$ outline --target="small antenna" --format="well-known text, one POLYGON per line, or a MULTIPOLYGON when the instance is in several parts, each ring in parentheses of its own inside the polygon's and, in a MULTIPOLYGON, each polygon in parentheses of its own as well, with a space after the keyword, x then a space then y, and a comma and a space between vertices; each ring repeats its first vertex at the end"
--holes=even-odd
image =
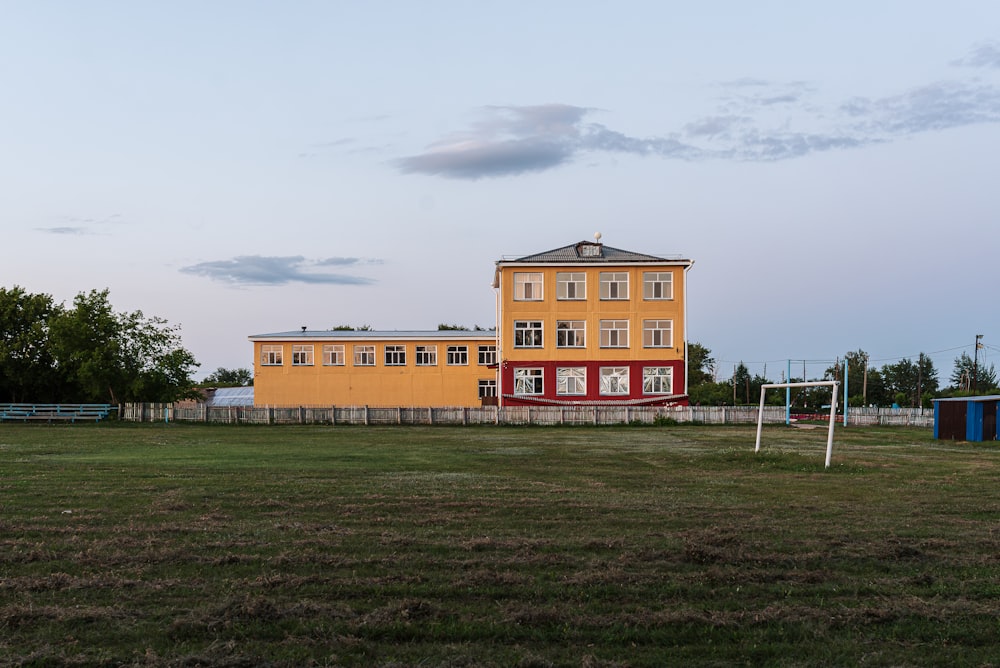
POLYGON ((301 326, 301 329, 303 333, 305 333, 307 329, 307 326, 301 326))

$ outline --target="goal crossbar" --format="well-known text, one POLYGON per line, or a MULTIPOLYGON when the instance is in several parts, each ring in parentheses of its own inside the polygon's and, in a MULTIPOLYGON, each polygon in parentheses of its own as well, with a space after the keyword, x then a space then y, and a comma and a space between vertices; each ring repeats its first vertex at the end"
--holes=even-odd
POLYGON ((836 416, 837 398, 837 390, 840 381, 808 381, 806 382, 770 383, 761 385, 760 403, 758 417, 755 452, 760 451, 766 389, 781 388, 829 386, 833 389, 830 409, 825 466, 829 469, 831 462, 833 442, 834 424, 836 416))

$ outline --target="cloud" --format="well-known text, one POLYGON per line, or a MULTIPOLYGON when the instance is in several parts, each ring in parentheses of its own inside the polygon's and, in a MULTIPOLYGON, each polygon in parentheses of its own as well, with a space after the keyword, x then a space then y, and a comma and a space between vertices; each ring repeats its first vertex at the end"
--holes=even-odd
POLYGON ((372 279, 350 275, 310 271, 310 268, 335 266, 346 267, 381 263, 377 260, 363 260, 355 258, 329 258, 317 260, 308 260, 302 256, 273 257, 259 256, 239 256, 229 260, 209 261, 181 268, 180 272, 206 277, 210 279, 237 285, 283 285, 291 283, 322 284, 365 285, 373 283, 372 279))
POLYGON ((995 68, 1000 69, 1000 43, 993 41, 981 44, 975 48, 965 57, 955 61, 951 64, 958 66, 967 67, 995 68))
MULTIPOLYGON (((933 82, 881 98, 856 97, 833 105, 817 103, 817 87, 805 81, 778 82, 745 78, 720 83, 716 111, 655 136, 635 137, 591 120, 597 109, 558 103, 529 106, 493 106, 480 109, 480 118, 465 131, 456 132, 428 146, 424 152, 398 159, 394 164, 400 172, 472 180, 543 172, 572 163, 586 153, 618 153, 688 161, 721 160, 764 162, 792 159, 826 151, 852 149, 889 142, 908 135, 1000 121, 1000 87, 977 79, 933 82)), ((1000 45, 990 42, 977 48, 960 63, 967 66, 1000 68, 1000 45)))
POLYGON ((59 235, 87 235, 92 234, 86 227, 72 226, 56 226, 58 227, 38 228, 34 228, 38 231, 45 233, 59 235))

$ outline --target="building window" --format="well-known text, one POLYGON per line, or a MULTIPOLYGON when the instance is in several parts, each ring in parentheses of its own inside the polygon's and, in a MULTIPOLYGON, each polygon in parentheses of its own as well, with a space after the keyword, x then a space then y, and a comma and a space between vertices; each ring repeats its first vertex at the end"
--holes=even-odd
POLYGON ((626 300, 629 298, 628 289, 628 272, 600 272, 600 300, 626 300))
POLYGON ((447 365, 468 365, 468 347, 463 345, 461 346, 448 346, 447 351, 447 365))
POLYGON ((279 366, 283 364, 283 347, 280 345, 261 345, 261 365, 266 366, 279 366))
POLYGON ((514 395, 541 395, 543 392, 543 369, 539 368, 516 368, 514 371, 514 395))
POLYGON ((626 367, 602 367, 600 370, 600 393, 603 395, 625 395, 629 394, 629 369, 626 367))
POLYGON ((600 320, 600 346, 603 348, 627 348, 629 345, 629 322, 626 320, 600 320))
POLYGON ((345 364, 345 345, 324 344, 323 349, 323 364, 326 366, 341 366, 345 364))
POLYGON ((646 300, 669 300, 673 298, 672 289, 672 282, 673 274, 670 272, 643 272, 643 298, 646 300))
MULTIPOLYGON (((417 366, 436 366, 437 362, 437 350, 436 346, 416 346, 415 351, 415 362, 417 366)), ((405 360, 399 364, 405 364, 405 360)), ((388 357, 386 364, 389 364, 388 357)))
POLYGON ((480 399, 490 397, 497 397, 497 383, 495 379, 480 379, 478 382, 478 396, 480 399))
POLYGON ((556 331, 557 337, 556 346, 562 348, 580 348, 585 347, 585 321, 578 320, 572 321, 557 321, 557 327, 556 331))
POLYGON ((353 348, 354 366, 375 366, 375 346, 371 345, 355 345, 353 348))
POLYGON ((643 346, 647 348, 667 348, 672 347, 672 320, 643 320, 643 346))
POLYGON ((480 345, 478 348, 478 364, 483 366, 496 365, 497 363, 497 353, 495 345, 480 345))
POLYGON ((583 367, 574 367, 572 368, 557 368, 556 373, 556 393, 562 395, 586 395, 586 369, 583 367))
POLYGON ((384 364, 387 366, 405 366, 406 362, 406 349, 404 345, 386 345, 384 349, 384 364))
POLYGON ((557 300, 586 300, 586 274, 581 272, 558 272, 556 276, 557 300))
POLYGON ((292 366, 312 366, 314 362, 314 345, 292 345, 292 366))
POLYGON ((538 272, 514 272, 514 299, 520 301, 535 301, 542 300, 543 296, 542 288, 543 284, 542 273, 538 272))
POLYGON ((514 344, 515 348, 541 348, 543 345, 543 325, 542 321, 514 321, 514 344))
POLYGON ((672 394, 672 368, 668 367, 645 367, 643 370, 643 394, 672 394))

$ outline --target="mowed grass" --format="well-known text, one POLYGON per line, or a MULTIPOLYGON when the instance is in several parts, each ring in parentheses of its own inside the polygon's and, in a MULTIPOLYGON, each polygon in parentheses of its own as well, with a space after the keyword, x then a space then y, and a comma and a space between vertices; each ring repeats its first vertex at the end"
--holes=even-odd
POLYGON ((0 425, 0 664, 530 666, 792 665, 997 665, 1000 661, 1000 452, 997 445, 933 441, 930 429, 837 428, 832 469, 823 468, 826 431, 768 426, 761 454, 753 453, 755 427, 261 427, 102 424, 84 426, 0 425))

